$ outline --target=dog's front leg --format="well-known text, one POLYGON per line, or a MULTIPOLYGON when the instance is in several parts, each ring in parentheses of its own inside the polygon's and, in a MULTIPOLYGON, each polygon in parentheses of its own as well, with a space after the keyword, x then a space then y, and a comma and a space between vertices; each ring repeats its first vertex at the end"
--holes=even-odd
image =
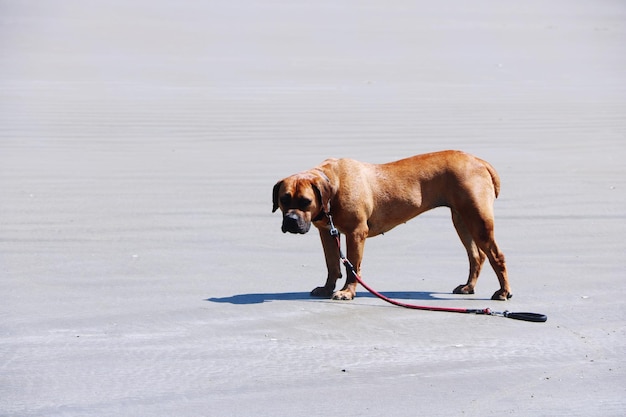
MULTIPOLYGON (((367 236, 367 231, 357 231, 346 235, 347 257, 350 262, 354 267, 356 272, 360 277, 361 273, 360 269, 364 248, 365 240, 367 236)), ((332 298, 336 300, 351 300, 356 296, 357 280, 353 273, 349 269, 345 272, 347 276, 345 285, 341 290, 334 293, 332 298)))
POLYGON ((311 296, 318 297, 330 298, 333 294, 336 285, 336 281, 342 277, 340 265, 340 258, 338 240, 330 234, 329 230, 320 227, 319 231, 325 257, 328 274, 325 286, 317 287, 311 291, 311 296))

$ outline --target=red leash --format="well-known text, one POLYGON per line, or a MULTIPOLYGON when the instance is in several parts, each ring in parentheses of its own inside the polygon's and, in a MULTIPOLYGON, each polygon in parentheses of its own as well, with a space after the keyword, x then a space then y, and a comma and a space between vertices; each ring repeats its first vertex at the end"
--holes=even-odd
POLYGON ((357 273, 354 266, 342 252, 341 247, 339 232, 334 225, 331 214, 326 213, 329 220, 330 230, 331 236, 335 237, 338 247, 340 258, 346 269, 350 271, 359 283, 368 291, 375 296, 389 303, 400 307, 417 310, 461 313, 497 316, 527 321, 538 322, 546 322, 547 316, 542 314, 525 312, 511 312, 507 311, 501 312, 497 312, 493 311, 488 308, 482 309, 473 309, 446 307, 426 306, 410 304, 391 299, 368 286, 357 273))

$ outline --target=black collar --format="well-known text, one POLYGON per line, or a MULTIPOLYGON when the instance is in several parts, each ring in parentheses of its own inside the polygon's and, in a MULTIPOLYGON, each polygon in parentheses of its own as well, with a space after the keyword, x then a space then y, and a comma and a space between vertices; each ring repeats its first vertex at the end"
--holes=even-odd
POLYGON ((327 212, 323 211, 320 211, 320 212, 316 217, 312 219, 312 222, 316 222, 322 220, 326 217, 328 217, 328 216, 327 212))

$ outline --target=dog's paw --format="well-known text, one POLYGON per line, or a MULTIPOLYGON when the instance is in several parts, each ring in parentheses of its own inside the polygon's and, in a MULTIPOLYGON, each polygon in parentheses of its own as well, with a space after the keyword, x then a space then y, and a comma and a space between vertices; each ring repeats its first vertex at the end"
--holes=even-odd
POLYGON ((453 291, 454 294, 460 294, 467 295, 474 294, 474 288, 468 285, 462 285, 464 284, 457 286, 453 291))
POLYGON ((332 295, 332 299, 335 300, 352 300, 355 296, 355 295, 352 291, 348 290, 340 290, 342 291, 337 291, 332 295))
POLYGON ((333 294, 333 290, 323 286, 321 287, 317 287, 311 291, 310 295, 313 297, 326 298, 330 298, 333 294))
POLYGON ((511 298, 513 297, 512 293, 505 291, 501 289, 501 290, 496 291, 491 298, 493 300, 502 301, 506 301, 511 298))

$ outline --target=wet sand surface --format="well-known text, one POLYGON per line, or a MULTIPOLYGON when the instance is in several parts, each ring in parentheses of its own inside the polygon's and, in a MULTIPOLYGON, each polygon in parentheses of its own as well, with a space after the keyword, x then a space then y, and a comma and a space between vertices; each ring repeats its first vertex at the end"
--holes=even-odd
POLYGON ((623 416, 626 411, 625 326, 626 206, 626 6, 617 1, 443 2, 332 2, 64 1, 5 1, 0 8, 0 272, 3 300, 0 306, 0 415, 5 416, 364 416, 503 416, 623 416), (324 260, 316 231, 300 237, 280 233, 280 215, 271 213, 271 189, 278 179, 314 166, 328 157, 348 157, 376 163, 443 149, 463 149, 491 162, 501 175, 502 192, 496 203, 496 237, 506 256, 514 297, 506 303, 488 300, 499 284, 490 267, 485 265, 475 296, 453 296, 450 291, 467 278, 467 258, 446 209, 437 209, 366 243, 362 275, 370 285, 393 297, 418 304, 545 313, 547 323, 531 323, 497 317, 411 311, 387 305, 361 290, 353 302, 311 299, 308 291, 325 281, 324 260))

